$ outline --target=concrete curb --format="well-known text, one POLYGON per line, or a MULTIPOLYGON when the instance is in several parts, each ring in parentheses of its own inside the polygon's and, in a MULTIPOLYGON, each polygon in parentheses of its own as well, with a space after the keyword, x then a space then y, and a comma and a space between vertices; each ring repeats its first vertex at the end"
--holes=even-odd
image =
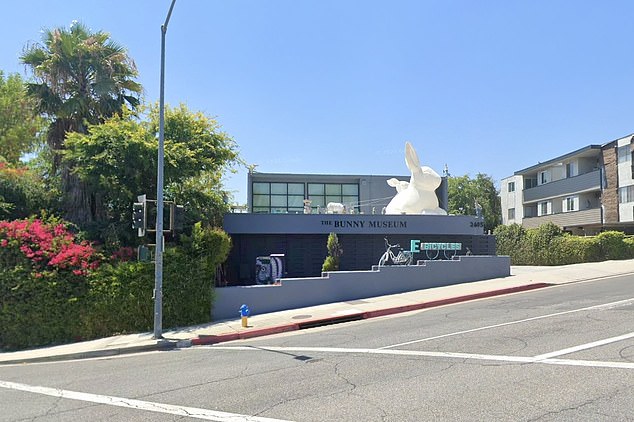
POLYGON ((250 331, 246 331, 215 335, 202 335, 191 340, 191 345, 209 345, 242 339, 246 339, 263 336, 334 324, 378 317, 413 311, 428 308, 437 307, 457 303, 514 293, 554 286, 556 284, 544 283, 535 283, 526 285, 448 298, 433 301, 371 311, 300 322, 271 327, 250 331))
POLYGON ((186 346, 183 342, 168 340, 158 340, 155 344, 151 344, 135 346, 124 346, 116 348, 104 349, 55 355, 24 358, 19 358, 8 360, 4 360, 0 362, 0 366, 4 365, 26 363, 49 362, 63 361, 84 359, 113 356, 153 351, 164 351, 186 346))

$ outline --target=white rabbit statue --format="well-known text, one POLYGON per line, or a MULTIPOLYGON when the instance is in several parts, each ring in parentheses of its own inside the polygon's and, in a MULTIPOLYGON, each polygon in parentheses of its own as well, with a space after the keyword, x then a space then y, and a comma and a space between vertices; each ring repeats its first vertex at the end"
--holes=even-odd
POLYGON ((406 164, 411 173, 410 183, 393 178, 387 181, 388 185, 395 187, 397 191, 396 195, 386 207, 386 214, 424 214, 447 215, 446 211, 439 207, 438 200, 435 191, 441 184, 441 178, 432 168, 425 166, 421 167, 420 162, 415 150, 409 142, 406 142, 405 149, 405 158, 406 164))

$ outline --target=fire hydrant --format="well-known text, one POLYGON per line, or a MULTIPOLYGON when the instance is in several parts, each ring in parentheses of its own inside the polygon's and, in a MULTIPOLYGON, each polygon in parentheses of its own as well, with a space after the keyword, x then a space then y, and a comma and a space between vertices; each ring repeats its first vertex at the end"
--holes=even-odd
POLYGON ((248 326, 248 316, 250 315, 250 311, 247 305, 243 304, 240 308, 239 311, 240 311, 242 327, 247 328, 248 326))

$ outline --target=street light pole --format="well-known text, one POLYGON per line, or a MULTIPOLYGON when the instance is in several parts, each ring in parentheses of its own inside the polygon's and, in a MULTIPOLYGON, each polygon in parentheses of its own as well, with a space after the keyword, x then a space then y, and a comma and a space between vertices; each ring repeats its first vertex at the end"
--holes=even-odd
POLYGON ((168 25, 172 12, 176 0, 172 0, 165 22, 161 27, 161 64, 160 75, 159 128, 158 158, 157 163, 157 205, 156 230, 155 273, 154 306, 154 339, 162 339, 162 289, 163 267, 163 249, 164 245, 163 236, 163 211, 164 207, 163 200, 164 174, 164 86, 165 64, 165 39, 168 25))

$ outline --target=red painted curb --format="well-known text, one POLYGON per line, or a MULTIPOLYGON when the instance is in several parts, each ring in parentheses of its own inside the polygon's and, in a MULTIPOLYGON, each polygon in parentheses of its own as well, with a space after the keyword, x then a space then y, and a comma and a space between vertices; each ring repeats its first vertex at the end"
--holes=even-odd
POLYGON ((537 283, 533 284, 502 289, 450 298, 447 298, 434 301, 396 307, 383 309, 374 311, 369 311, 364 313, 364 319, 423 309, 436 307, 473 300, 490 297, 513 293, 532 290, 552 286, 552 284, 544 283, 537 283))
POLYGON ((295 331, 300 328, 296 324, 285 325, 265 328, 251 331, 246 331, 235 333, 231 333, 216 335, 206 335, 200 336, 191 340, 191 345, 208 345, 237 340, 270 335, 284 332, 295 331))
POLYGON ((546 283, 536 283, 527 285, 508 288, 473 294, 402 306, 334 317, 331 317, 278 326, 259 329, 251 331, 246 331, 216 335, 204 335, 191 340, 191 345, 209 345, 241 339, 245 339, 305 329, 311 327, 371 318, 435 307, 501 295, 532 290, 552 286, 552 284, 546 283))

